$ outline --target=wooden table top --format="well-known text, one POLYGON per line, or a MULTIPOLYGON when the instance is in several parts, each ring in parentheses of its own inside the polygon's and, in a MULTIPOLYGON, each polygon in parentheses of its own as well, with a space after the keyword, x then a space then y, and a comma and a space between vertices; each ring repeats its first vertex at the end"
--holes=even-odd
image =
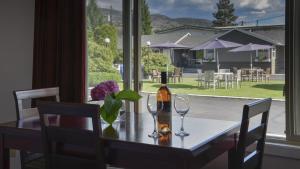
MULTIPOLYGON (((102 138, 107 141, 116 141, 118 142, 123 141, 127 143, 132 143, 153 146, 165 147, 185 150, 192 152, 196 150, 199 151, 207 145, 214 142, 219 139, 223 139, 227 136, 237 132, 240 126, 239 122, 219 120, 186 117, 184 120, 184 127, 186 132, 190 133, 191 135, 183 138, 174 135, 180 129, 180 118, 176 116, 172 116, 172 132, 170 135, 156 139, 151 138, 147 136, 153 131, 153 120, 151 115, 147 113, 142 113, 135 115, 132 113, 125 115, 124 119, 114 124, 112 128, 107 125, 102 123, 102 138)), ((40 135, 40 124, 38 118, 32 118, 30 119, 0 124, 0 133, 15 132, 28 132, 28 134, 40 135)), ((48 117, 49 123, 63 126, 67 126, 71 124, 83 129, 91 129, 92 127, 91 119, 72 119, 65 117, 53 117, 48 117)))

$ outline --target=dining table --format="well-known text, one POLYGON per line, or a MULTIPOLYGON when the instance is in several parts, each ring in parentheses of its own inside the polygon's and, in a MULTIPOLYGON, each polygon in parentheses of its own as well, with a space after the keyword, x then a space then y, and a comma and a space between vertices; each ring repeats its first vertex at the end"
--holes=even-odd
MULTIPOLYGON (((199 118, 186 117, 184 120, 184 129, 191 135, 184 137, 177 136, 173 133, 180 129, 180 117, 176 115, 172 116, 172 132, 159 138, 151 138, 147 135, 152 132, 154 127, 153 123, 153 119, 151 115, 147 113, 128 113, 123 114, 119 121, 110 126, 103 122, 98 126, 101 132, 99 140, 103 142, 105 150, 105 162, 111 166, 132 169, 198 169, 204 166, 219 156, 235 147, 236 143, 235 137, 240 127, 240 122, 199 118)), ((33 117, 29 119, 9 122, 0 124, 0 169, 9 169, 10 150, 22 150, 37 153, 43 153, 40 123, 38 117, 33 117)), ((76 125, 80 129, 92 130, 92 123, 91 119, 83 118, 72 119, 67 117, 49 116, 47 120, 49 124, 54 124, 60 126, 76 125)))

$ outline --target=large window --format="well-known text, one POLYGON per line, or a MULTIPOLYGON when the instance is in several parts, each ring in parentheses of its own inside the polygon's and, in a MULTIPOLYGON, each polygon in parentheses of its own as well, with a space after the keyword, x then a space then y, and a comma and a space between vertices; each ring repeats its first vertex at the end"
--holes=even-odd
MULTIPOLYGON (((273 0, 263 5, 253 2, 245 3, 238 1, 231 1, 236 12, 232 14, 232 19, 225 23, 218 18, 222 9, 218 9, 216 4, 220 0, 210 1, 181 1, 177 0, 169 1, 147 0, 137 1, 141 3, 136 5, 133 0, 87 0, 89 64, 89 83, 91 87, 104 80, 113 79, 118 81, 121 87, 133 88, 132 78, 135 83, 135 89, 141 89, 142 93, 156 92, 160 82, 153 79, 153 69, 159 72, 167 71, 170 79, 174 78, 175 69, 180 68, 183 81, 169 81, 169 85, 173 93, 186 93, 191 95, 192 105, 188 116, 240 121, 243 105, 257 99, 269 97, 273 98, 269 121, 268 135, 284 138, 285 134, 290 139, 299 139, 300 121, 298 98, 299 88, 299 56, 299 48, 294 45, 299 45, 299 20, 293 7, 299 5, 297 1, 273 0), (272 46, 272 48, 252 51, 230 52, 233 48, 223 48, 207 50, 191 50, 196 46, 213 39, 219 39, 244 45, 252 43, 256 44, 272 46), (220 82, 216 90, 200 85, 199 78, 209 70, 213 70, 216 74, 230 71, 233 75, 228 82, 228 86, 224 86, 224 77, 218 75, 220 82), (205 62, 208 55, 213 55, 215 62, 205 62), (152 48, 153 45, 169 44, 169 46, 152 48), (243 77, 237 78, 237 70, 241 70, 243 77), (93 1, 97 6, 88 6, 93 1), (123 6, 124 1, 131 4, 123 6), (289 10, 285 13, 286 3, 289 10), (93 14, 101 14, 98 18, 93 14), (141 66, 133 67, 141 62, 141 66), (135 15, 140 14, 141 20, 135 15), (154 51, 169 51, 160 53, 154 51), (123 21, 126 17, 126 26, 123 21), (141 42, 138 40, 141 35, 141 42), (96 27, 104 26, 100 29, 96 27), (140 53, 141 57, 137 59, 140 53), (97 24, 98 20, 101 24, 97 24), (240 86, 235 82, 239 82, 240 86)), ((145 111, 145 100, 141 101, 142 112, 145 111)))
POLYGON ((104 81, 109 80, 114 80, 118 82, 121 88, 123 87, 122 82, 124 77, 123 54, 123 43, 122 39, 123 31, 122 25, 123 26, 122 0, 87 0, 87 29, 88 65, 88 87, 91 88, 104 81))
MULTIPOLYGON (((170 1, 142 0, 142 21, 141 25, 142 40, 141 47, 148 50, 142 50, 142 66, 154 68, 159 72, 168 70, 170 79, 169 83, 172 93, 179 93, 190 94, 192 105, 188 116, 217 119, 241 121, 243 105, 260 98, 273 98, 269 121, 268 134, 277 137, 285 137, 286 123, 285 96, 284 97, 285 73, 285 0, 274 0, 262 5, 254 2, 230 1, 232 5, 217 5, 220 0, 208 1, 186 1, 176 0, 170 1), (263 49, 249 49, 248 51, 230 52, 234 47, 225 47, 234 43, 242 45, 253 44, 254 48, 258 45, 265 45, 263 49), (206 84, 211 82, 205 82, 204 74, 209 71, 215 71, 216 89, 206 84), (183 81, 173 80, 176 68, 182 69, 183 81), (203 49, 193 50, 209 41, 222 40, 223 42, 212 44, 203 49), (227 17, 222 15, 222 11, 229 10, 233 7, 235 11, 227 17), (159 56, 154 52, 158 49, 168 51, 159 56), (227 79, 222 72, 233 73, 227 79), (226 41, 224 47, 219 47, 226 41)), ((144 71, 142 92, 146 93, 158 91, 159 82, 155 79, 151 80, 152 72, 144 71)))
MULTIPOLYGON (((135 2, 139 2, 140 1, 126 0, 87 0, 86 8, 87 28, 88 65, 88 100, 91 100, 90 94, 93 87, 107 80, 115 80, 119 85, 120 89, 133 89, 137 90, 136 86, 133 82, 136 72, 133 65, 140 65, 132 62, 138 58, 136 49, 140 50, 138 47, 132 48, 140 43, 135 39, 138 39, 134 32, 139 32, 137 26, 133 26, 134 21, 137 20, 134 16, 139 16, 134 9, 138 9, 135 2)), ((128 101, 124 103, 126 111, 132 111, 131 106, 128 101)))

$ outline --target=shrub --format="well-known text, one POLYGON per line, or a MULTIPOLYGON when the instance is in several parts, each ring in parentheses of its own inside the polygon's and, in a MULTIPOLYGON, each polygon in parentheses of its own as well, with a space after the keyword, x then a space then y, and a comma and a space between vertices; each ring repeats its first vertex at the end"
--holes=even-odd
POLYGON ((122 81, 121 80, 121 78, 120 74, 115 72, 115 73, 99 72, 90 72, 88 73, 89 79, 89 86, 92 87, 90 86, 95 86, 100 83, 104 81, 110 80, 114 80, 118 82, 122 81))
POLYGON ((155 53, 150 50, 150 49, 145 48, 143 49, 142 50, 142 64, 144 65, 144 69, 146 73, 152 73, 150 72, 154 69, 156 69, 160 71, 166 71, 168 65, 168 70, 169 72, 173 72, 174 68, 174 66, 172 65, 169 57, 161 53, 155 53))
POLYGON ((114 73, 117 71, 112 67, 113 63, 114 57, 112 52, 111 49, 98 44, 92 41, 89 41, 88 44, 88 51, 89 55, 88 66, 88 71, 91 72, 103 72, 114 73))

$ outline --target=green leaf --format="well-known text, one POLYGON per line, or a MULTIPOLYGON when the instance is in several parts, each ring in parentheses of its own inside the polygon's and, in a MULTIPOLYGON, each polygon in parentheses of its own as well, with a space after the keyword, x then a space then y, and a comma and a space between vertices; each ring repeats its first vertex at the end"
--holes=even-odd
POLYGON ((120 91, 116 96, 116 99, 122 100, 133 101, 137 101, 141 98, 143 97, 141 96, 136 92, 131 90, 122 90, 124 91, 120 91))
POLYGON ((118 117, 119 111, 122 106, 122 101, 118 99, 114 99, 111 95, 107 95, 109 96, 106 96, 104 101, 104 105, 100 108, 101 116, 103 119, 104 120, 111 125, 116 119, 118 117))

